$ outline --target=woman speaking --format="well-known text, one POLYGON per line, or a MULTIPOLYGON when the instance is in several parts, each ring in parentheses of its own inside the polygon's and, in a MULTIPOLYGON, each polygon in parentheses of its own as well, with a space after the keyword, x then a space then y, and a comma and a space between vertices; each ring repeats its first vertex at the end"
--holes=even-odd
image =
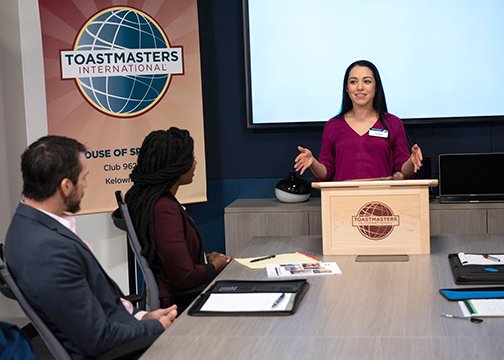
POLYGON ((306 169, 310 168, 314 177, 320 181, 361 179, 387 177, 391 176, 395 172, 402 172, 405 178, 411 178, 421 166, 423 158, 419 146, 415 144, 409 153, 405 132, 402 122, 398 117, 388 113, 382 83, 377 68, 369 61, 362 60, 352 63, 347 69, 344 77, 342 110, 338 115, 327 122, 324 129, 321 150, 319 160, 315 159, 310 150, 299 146, 300 153, 295 160, 295 169, 303 174, 306 169))

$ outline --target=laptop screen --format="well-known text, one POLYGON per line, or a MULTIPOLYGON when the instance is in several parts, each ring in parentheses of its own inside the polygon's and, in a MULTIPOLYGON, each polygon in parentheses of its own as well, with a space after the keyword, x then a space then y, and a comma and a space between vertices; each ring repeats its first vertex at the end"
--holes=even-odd
POLYGON ((504 153, 479 153, 477 154, 443 154, 439 155, 439 186, 440 196, 492 195, 504 195, 504 153))

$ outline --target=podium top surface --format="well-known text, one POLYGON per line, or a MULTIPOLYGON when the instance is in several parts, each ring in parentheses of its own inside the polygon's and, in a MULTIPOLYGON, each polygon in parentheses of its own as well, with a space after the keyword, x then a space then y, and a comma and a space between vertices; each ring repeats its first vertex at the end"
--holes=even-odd
POLYGON ((358 187, 380 187, 413 186, 425 186, 434 187, 438 185, 438 179, 423 179, 421 180, 391 180, 377 181, 373 180, 349 181, 325 182, 320 182, 312 183, 312 187, 317 189, 328 188, 335 188, 358 187))

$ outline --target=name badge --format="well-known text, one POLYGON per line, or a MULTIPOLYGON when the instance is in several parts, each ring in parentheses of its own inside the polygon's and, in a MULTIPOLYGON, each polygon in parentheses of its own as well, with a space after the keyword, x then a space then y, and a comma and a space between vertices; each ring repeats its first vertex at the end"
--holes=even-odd
POLYGON ((384 138, 388 138, 388 130, 385 129, 371 128, 369 130, 369 136, 376 137, 384 138))

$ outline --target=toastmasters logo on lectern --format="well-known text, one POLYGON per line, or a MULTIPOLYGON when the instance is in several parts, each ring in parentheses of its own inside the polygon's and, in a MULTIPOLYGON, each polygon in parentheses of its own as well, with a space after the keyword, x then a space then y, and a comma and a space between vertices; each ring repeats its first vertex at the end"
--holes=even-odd
POLYGON ((368 239, 377 241, 385 238, 391 234, 395 226, 399 226, 399 215, 395 215, 389 206, 380 202, 369 202, 360 208, 356 216, 352 216, 352 226, 357 227, 360 233, 368 239))
POLYGON ((183 73, 182 47, 170 47, 168 39, 163 30, 154 19, 137 9, 121 6, 106 9, 91 17, 82 28, 76 38, 73 51, 60 51, 62 79, 75 79, 82 94, 95 108, 109 115, 121 117, 130 117, 137 116, 153 108, 167 91, 172 75, 183 73))

